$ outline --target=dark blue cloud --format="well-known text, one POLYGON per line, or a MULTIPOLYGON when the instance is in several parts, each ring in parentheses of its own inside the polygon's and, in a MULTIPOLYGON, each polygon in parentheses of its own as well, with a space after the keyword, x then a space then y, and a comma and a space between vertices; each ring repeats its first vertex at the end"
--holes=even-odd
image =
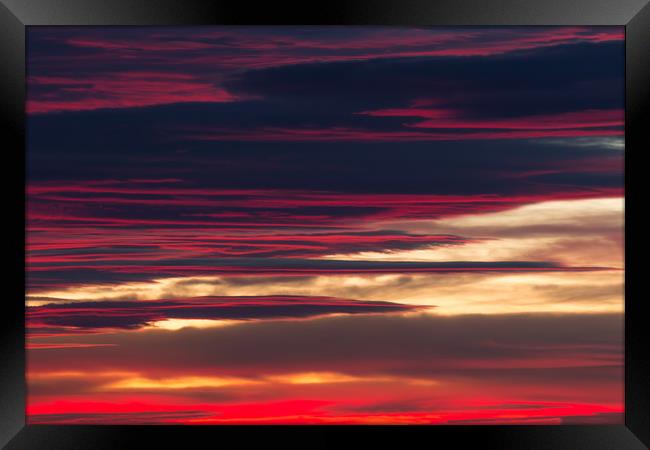
POLYGON ((425 57, 305 64, 277 67, 247 72, 226 83, 226 87, 236 93, 257 95, 277 101, 292 101, 296 105, 302 105, 313 114, 344 111, 348 113, 364 109, 399 105, 414 99, 427 98, 439 100, 443 104, 460 107, 472 117, 512 117, 596 108, 622 108, 624 87, 624 42, 608 42, 599 44, 583 43, 521 51, 487 57, 425 57))
MULTIPOLYGON (((572 178, 575 171, 533 180, 518 175, 540 170, 584 166, 584 162, 605 157, 622 159, 622 155, 612 155, 611 149, 567 145, 552 146, 533 139, 485 141, 376 143, 372 142, 237 142, 197 141, 191 137, 199 131, 219 129, 254 130, 265 127, 308 128, 348 127, 387 132, 405 130, 404 123, 415 123, 418 119, 403 117, 373 117, 356 113, 372 109, 406 107, 414 98, 437 98, 443 107, 456 108, 469 118, 509 118, 535 114, 551 114, 595 108, 602 109, 623 108, 623 42, 583 43, 522 51, 487 57, 430 57, 302 64, 247 71, 232 75, 226 86, 238 94, 261 96, 256 100, 215 104, 183 104, 30 116, 27 123, 29 180, 137 178, 143 174, 188 179, 203 186, 335 190, 350 192, 414 192, 444 194, 509 193, 540 189, 540 184, 556 185, 559 178, 572 178)), ((579 176, 581 186, 597 188, 623 186, 616 168, 609 174, 579 176)), ((56 44, 42 38, 34 48, 38 53, 56 44)))
POLYGON ((29 308, 28 313, 32 324, 49 327, 56 326, 94 329, 109 328, 133 329, 142 327, 152 322, 167 319, 224 319, 239 320, 312 317, 336 313, 357 314, 402 312, 417 309, 417 307, 384 301, 362 301, 320 297, 290 296, 267 296, 265 297, 203 297, 175 300, 78 302, 70 303, 55 303, 29 308))
POLYGON ((85 261, 82 269, 69 267, 79 264, 60 262, 52 262, 38 270, 31 270, 27 278, 28 289, 33 291, 86 284, 104 284, 140 281, 144 282, 171 276, 221 276, 226 275, 303 276, 316 275, 393 273, 397 274, 420 273, 442 273, 469 272, 473 273, 508 272, 569 271, 600 270, 600 267, 568 267, 545 261, 447 261, 443 262, 330 260, 283 258, 208 258, 197 259, 170 259, 151 261, 137 260, 85 261), (155 269, 148 266, 155 263, 155 269))

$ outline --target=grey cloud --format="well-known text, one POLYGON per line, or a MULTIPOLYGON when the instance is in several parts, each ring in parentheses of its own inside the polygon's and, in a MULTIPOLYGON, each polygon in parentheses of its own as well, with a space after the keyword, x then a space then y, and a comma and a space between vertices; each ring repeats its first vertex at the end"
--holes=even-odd
MULTIPOLYGON (((176 331, 145 331, 81 337, 59 337, 55 342, 112 342, 118 346, 87 349, 44 349, 30 355, 34 367, 100 366, 105 368, 136 367, 173 371, 181 367, 188 371, 235 372, 244 375, 318 370, 357 373, 383 373, 428 375, 447 374, 461 375, 475 369, 485 370, 485 363, 496 364, 493 369, 516 367, 516 362, 538 359, 575 360, 581 356, 610 365, 621 364, 623 347, 622 314, 510 314, 451 316, 418 315, 413 317, 391 316, 361 316, 333 317, 309 320, 251 323, 211 329, 184 329, 176 331)), ((547 364, 545 377, 557 377, 563 374, 547 364)))

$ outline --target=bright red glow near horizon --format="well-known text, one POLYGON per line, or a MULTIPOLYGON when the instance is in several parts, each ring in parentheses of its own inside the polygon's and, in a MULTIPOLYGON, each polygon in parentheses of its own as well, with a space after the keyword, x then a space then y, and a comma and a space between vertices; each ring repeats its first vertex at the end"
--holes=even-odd
POLYGON ((623 422, 623 66, 623 27, 467 27, 445 28, 355 27, 33 27, 29 28, 27 233, 28 423, 38 424, 618 424, 623 422))

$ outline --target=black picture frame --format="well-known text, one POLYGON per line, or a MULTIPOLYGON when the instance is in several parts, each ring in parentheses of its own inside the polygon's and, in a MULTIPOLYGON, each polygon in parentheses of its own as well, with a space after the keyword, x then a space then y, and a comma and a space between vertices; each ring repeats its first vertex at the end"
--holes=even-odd
POLYGON ((643 244, 647 241, 647 233, 641 230, 640 212, 643 208, 640 173, 643 153, 649 150, 648 126, 650 98, 650 7, 647 0, 548 0, 544 1, 518 0, 374 0, 307 2, 301 5, 241 1, 189 0, 0 0, 0 52, 1 126, 6 164, 1 178, 6 185, 4 222, 11 234, 5 235, 5 257, 9 262, 4 270, 6 294, 2 301, 0 353, 0 444, 9 449, 132 448, 146 443, 147 448, 177 447, 184 448, 224 445, 224 438, 244 445, 258 438, 300 448, 326 448, 356 440, 366 447, 376 443, 405 446, 481 446, 505 449, 641 449, 650 445, 650 340, 642 311, 645 299, 635 293, 641 285, 643 244), (624 25, 626 32, 626 111, 625 288, 625 425, 483 426, 81 426, 25 425, 24 265, 25 225, 25 27, 35 25, 202 25, 253 24, 432 25, 624 25))

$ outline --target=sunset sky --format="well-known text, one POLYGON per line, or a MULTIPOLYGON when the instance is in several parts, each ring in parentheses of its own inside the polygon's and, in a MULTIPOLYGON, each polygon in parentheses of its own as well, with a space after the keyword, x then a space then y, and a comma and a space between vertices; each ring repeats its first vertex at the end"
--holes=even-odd
POLYGON ((422 28, 338 27, 28 27, 27 230, 28 423, 87 424, 496 424, 623 423, 624 27, 527 27, 422 28))

